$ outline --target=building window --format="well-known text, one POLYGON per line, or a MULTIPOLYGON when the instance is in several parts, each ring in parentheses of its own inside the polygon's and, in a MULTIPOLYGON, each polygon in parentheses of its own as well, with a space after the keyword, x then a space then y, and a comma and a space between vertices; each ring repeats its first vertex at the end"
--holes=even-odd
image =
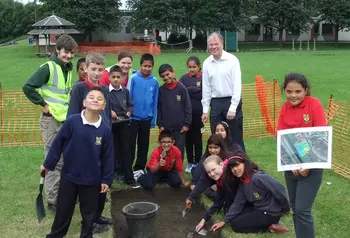
POLYGON ((125 33, 131 33, 131 31, 130 27, 126 26, 125 29, 125 33))
POLYGON ((322 27, 322 34, 333 34, 333 26, 334 25, 330 24, 326 23, 328 24, 323 24, 322 27))

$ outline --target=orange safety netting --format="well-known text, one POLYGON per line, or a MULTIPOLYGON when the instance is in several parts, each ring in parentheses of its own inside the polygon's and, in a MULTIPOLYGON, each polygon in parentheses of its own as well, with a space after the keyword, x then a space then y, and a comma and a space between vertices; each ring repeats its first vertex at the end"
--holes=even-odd
POLYGON ((349 140, 350 142, 350 102, 337 100, 333 99, 332 94, 328 103, 328 107, 326 111, 327 120, 329 125, 333 127, 332 152, 332 167, 335 172, 347 178, 350 178, 350 160, 348 156, 350 153, 349 140))
POLYGON ((124 41, 120 42, 86 42, 79 44, 78 51, 81 53, 99 52, 103 54, 118 54, 122 51, 127 51, 133 54, 145 54, 143 53, 157 54, 155 55, 161 54, 160 46, 153 43, 149 43, 142 41, 124 41))
MULTIPOLYGON (((41 112, 40 107, 31 103, 25 96, 21 90, 10 90, 2 91, 0 87, 0 94, 1 124, 0 130, 1 142, 2 147, 13 146, 37 146, 42 145, 42 142, 39 125, 39 120, 41 112)), ((244 115, 244 138, 259 138, 268 137, 274 135, 277 121, 277 117, 281 104, 281 97, 279 87, 276 80, 272 81, 266 82, 260 76, 256 78, 256 84, 242 84, 243 113, 244 115)), ((157 142, 158 129, 151 129, 151 142, 157 142)), ((203 137, 206 141, 210 134, 210 124, 206 123, 203 137)))

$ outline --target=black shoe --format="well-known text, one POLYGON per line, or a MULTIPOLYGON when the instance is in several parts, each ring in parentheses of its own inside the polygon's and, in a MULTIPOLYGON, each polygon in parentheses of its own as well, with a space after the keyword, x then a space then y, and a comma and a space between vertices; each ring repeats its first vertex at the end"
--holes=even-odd
POLYGON ((140 184, 139 184, 135 181, 134 181, 130 183, 127 183, 127 185, 134 189, 140 188, 140 184))
POLYGON ((112 218, 108 218, 103 216, 100 216, 95 222, 95 223, 104 225, 109 224, 113 224, 113 222, 112 218))
POLYGON ((100 224, 94 223, 92 228, 92 232, 95 234, 100 234, 106 232, 110 231, 109 230, 109 227, 105 224, 100 224))
POLYGON ((56 213, 56 205, 49 203, 48 202, 48 206, 47 206, 49 211, 54 212, 52 213, 56 213))

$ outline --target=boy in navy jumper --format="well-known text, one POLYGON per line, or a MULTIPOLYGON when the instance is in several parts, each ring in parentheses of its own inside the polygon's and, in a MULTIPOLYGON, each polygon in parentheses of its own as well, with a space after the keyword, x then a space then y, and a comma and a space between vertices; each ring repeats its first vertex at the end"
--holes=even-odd
POLYGON ((177 147, 173 146, 174 142, 173 136, 170 131, 162 131, 159 136, 158 140, 161 145, 154 149, 151 155, 151 159, 147 165, 148 171, 146 175, 139 175, 138 181, 144 189, 153 189, 157 183, 161 182, 165 182, 174 188, 180 188, 181 183, 187 187, 190 182, 185 180, 184 174, 184 170, 180 152, 177 147))
POLYGON ((113 153, 112 134, 109 126, 102 122, 100 112, 105 108, 105 98, 100 88, 94 87, 87 95, 83 103, 86 108, 80 114, 76 114, 69 117, 62 126, 52 144, 49 152, 44 163, 40 168, 40 173, 54 170, 56 165, 59 160, 61 153, 63 153, 64 162, 62 170, 57 202, 57 209, 51 232, 47 237, 64 237, 67 233, 73 215, 77 197, 79 195, 80 208, 82 219, 81 237, 92 237, 92 228, 98 208, 99 193, 106 193, 113 181, 113 153))
MULTIPOLYGON (((102 123, 107 124, 111 129, 111 115, 110 102, 109 91, 108 87, 99 83, 101 76, 104 71, 105 65, 105 61, 104 56, 98 53, 91 53, 86 56, 87 78, 84 82, 78 82, 75 86, 72 92, 69 106, 68 108, 67 117, 71 116, 71 115, 80 113, 84 108, 83 102, 86 96, 93 87, 100 87, 103 93, 106 104, 103 111, 101 111, 102 123)), ((99 211, 93 229, 95 233, 100 233, 108 231, 108 227, 104 224, 112 224, 113 222, 111 218, 107 218, 101 215, 104 209, 106 198, 106 193, 101 193, 99 201, 99 211)))
POLYGON ((135 72, 131 79, 129 86, 131 98, 134 103, 134 110, 131 116, 131 139, 130 144, 132 163, 135 158, 136 140, 137 138, 137 159, 134 167, 134 171, 143 173, 147 160, 149 145, 150 129, 155 127, 157 115, 158 90, 159 86, 157 79, 153 76, 152 71, 154 64, 154 57, 150 54, 145 54, 141 56, 140 63, 140 71, 135 72))
POLYGON ((130 116, 133 111, 133 103, 130 97, 130 94, 128 89, 120 85, 123 80, 123 72, 121 67, 117 65, 110 67, 109 75, 109 79, 110 83, 109 88, 111 104, 112 116, 115 123, 112 124, 112 129, 114 145, 116 172, 119 175, 123 175, 125 183, 135 188, 141 187, 135 182, 133 174, 131 158, 129 146, 130 129, 128 120, 117 121, 121 117, 126 118, 130 117, 130 116))
POLYGON ((100 79, 105 67, 105 61, 104 56, 98 53, 92 53, 87 55, 85 64, 87 68, 87 79, 83 82, 77 82, 72 91, 68 110, 67 117, 73 114, 80 113, 83 109, 83 101, 87 94, 91 89, 92 87, 96 86, 100 87, 104 95, 106 102, 106 107, 101 113, 102 118, 104 123, 106 123, 111 127, 111 115, 109 93, 108 87, 104 85, 100 85, 99 82, 100 79))
POLYGON ((169 130, 173 132, 175 136, 175 144, 181 152, 182 162, 184 158, 185 138, 185 134, 188 130, 192 120, 192 110, 190 98, 188 92, 186 88, 182 83, 177 81, 174 76, 174 71, 171 65, 167 64, 164 64, 159 67, 159 76, 163 79, 164 83, 159 89, 158 104, 158 118, 157 123, 160 132, 164 130, 169 130))

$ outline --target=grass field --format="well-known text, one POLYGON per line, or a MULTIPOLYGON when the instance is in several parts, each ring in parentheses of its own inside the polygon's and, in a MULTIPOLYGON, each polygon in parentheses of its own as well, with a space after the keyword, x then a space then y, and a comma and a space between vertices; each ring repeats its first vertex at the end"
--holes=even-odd
MULTIPOLYGON (((325 106, 331 92, 336 99, 350 100, 350 85, 348 79, 350 72, 348 65, 349 51, 343 50, 327 50, 323 51, 310 51, 242 52, 236 54, 241 63, 243 83, 253 83, 255 75, 262 74, 265 80, 278 79, 280 83, 287 72, 294 71, 303 73, 310 79, 312 87, 312 95, 319 97, 325 106)), ((0 237, 42 237, 49 232, 52 222, 53 215, 49 214, 42 224, 38 224, 35 215, 34 202, 38 192, 39 172, 39 166, 43 160, 43 153, 42 148, 0 148, 0 237)), ((347 238, 350 232, 350 208, 347 204, 350 200, 350 184, 348 180, 336 174, 330 170, 324 172, 324 179, 313 209, 316 229, 316 237, 326 238, 331 237, 347 238)), ((24 82, 36 69, 40 64, 45 62, 45 58, 36 58, 34 54, 34 48, 26 46, 27 41, 22 41, 19 45, 4 47, 0 47, 0 58, 1 72, 0 81, 4 90, 13 89, 20 89, 24 82)), ((246 140, 247 150, 249 156, 271 175, 279 179, 284 183, 283 174, 276 171, 276 142, 272 137, 263 139, 252 139, 246 140)), ((178 53, 156 55, 155 74, 160 63, 171 63, 175 69, 178 77, 186 71, 185 61, 190 54, 178 53)), ((288 238, 295 237, 295 233, 279 234, 251 235, 233 234, 229 228, 225 228, 226 237, 244 238, 271 237, 275 236, 288 238)), ((80 227, 80 217, 79 210, 77 208, 67 237, 79 237, 80 227)), ((291 216, 282 218, 288 227, 293 229, 293 224, 291 216)), ((116 56, 107 56, 107 66, 115 63, 116 56)), ((138 68, 139 55, 134 57, 134 68, 138 68)), ((206 53, 197 54, 202 61, 207 57, 206 53)), ((96 237, 112 237, 112 229, 109 233, 96 237)), ((108 203, 104 212, 109 216, 110 208, 108 203)), ((115 183, 113 188, 120 188, 119 184, 115 183)), ((204 199, 205 206, 211 204, 204 199)))

